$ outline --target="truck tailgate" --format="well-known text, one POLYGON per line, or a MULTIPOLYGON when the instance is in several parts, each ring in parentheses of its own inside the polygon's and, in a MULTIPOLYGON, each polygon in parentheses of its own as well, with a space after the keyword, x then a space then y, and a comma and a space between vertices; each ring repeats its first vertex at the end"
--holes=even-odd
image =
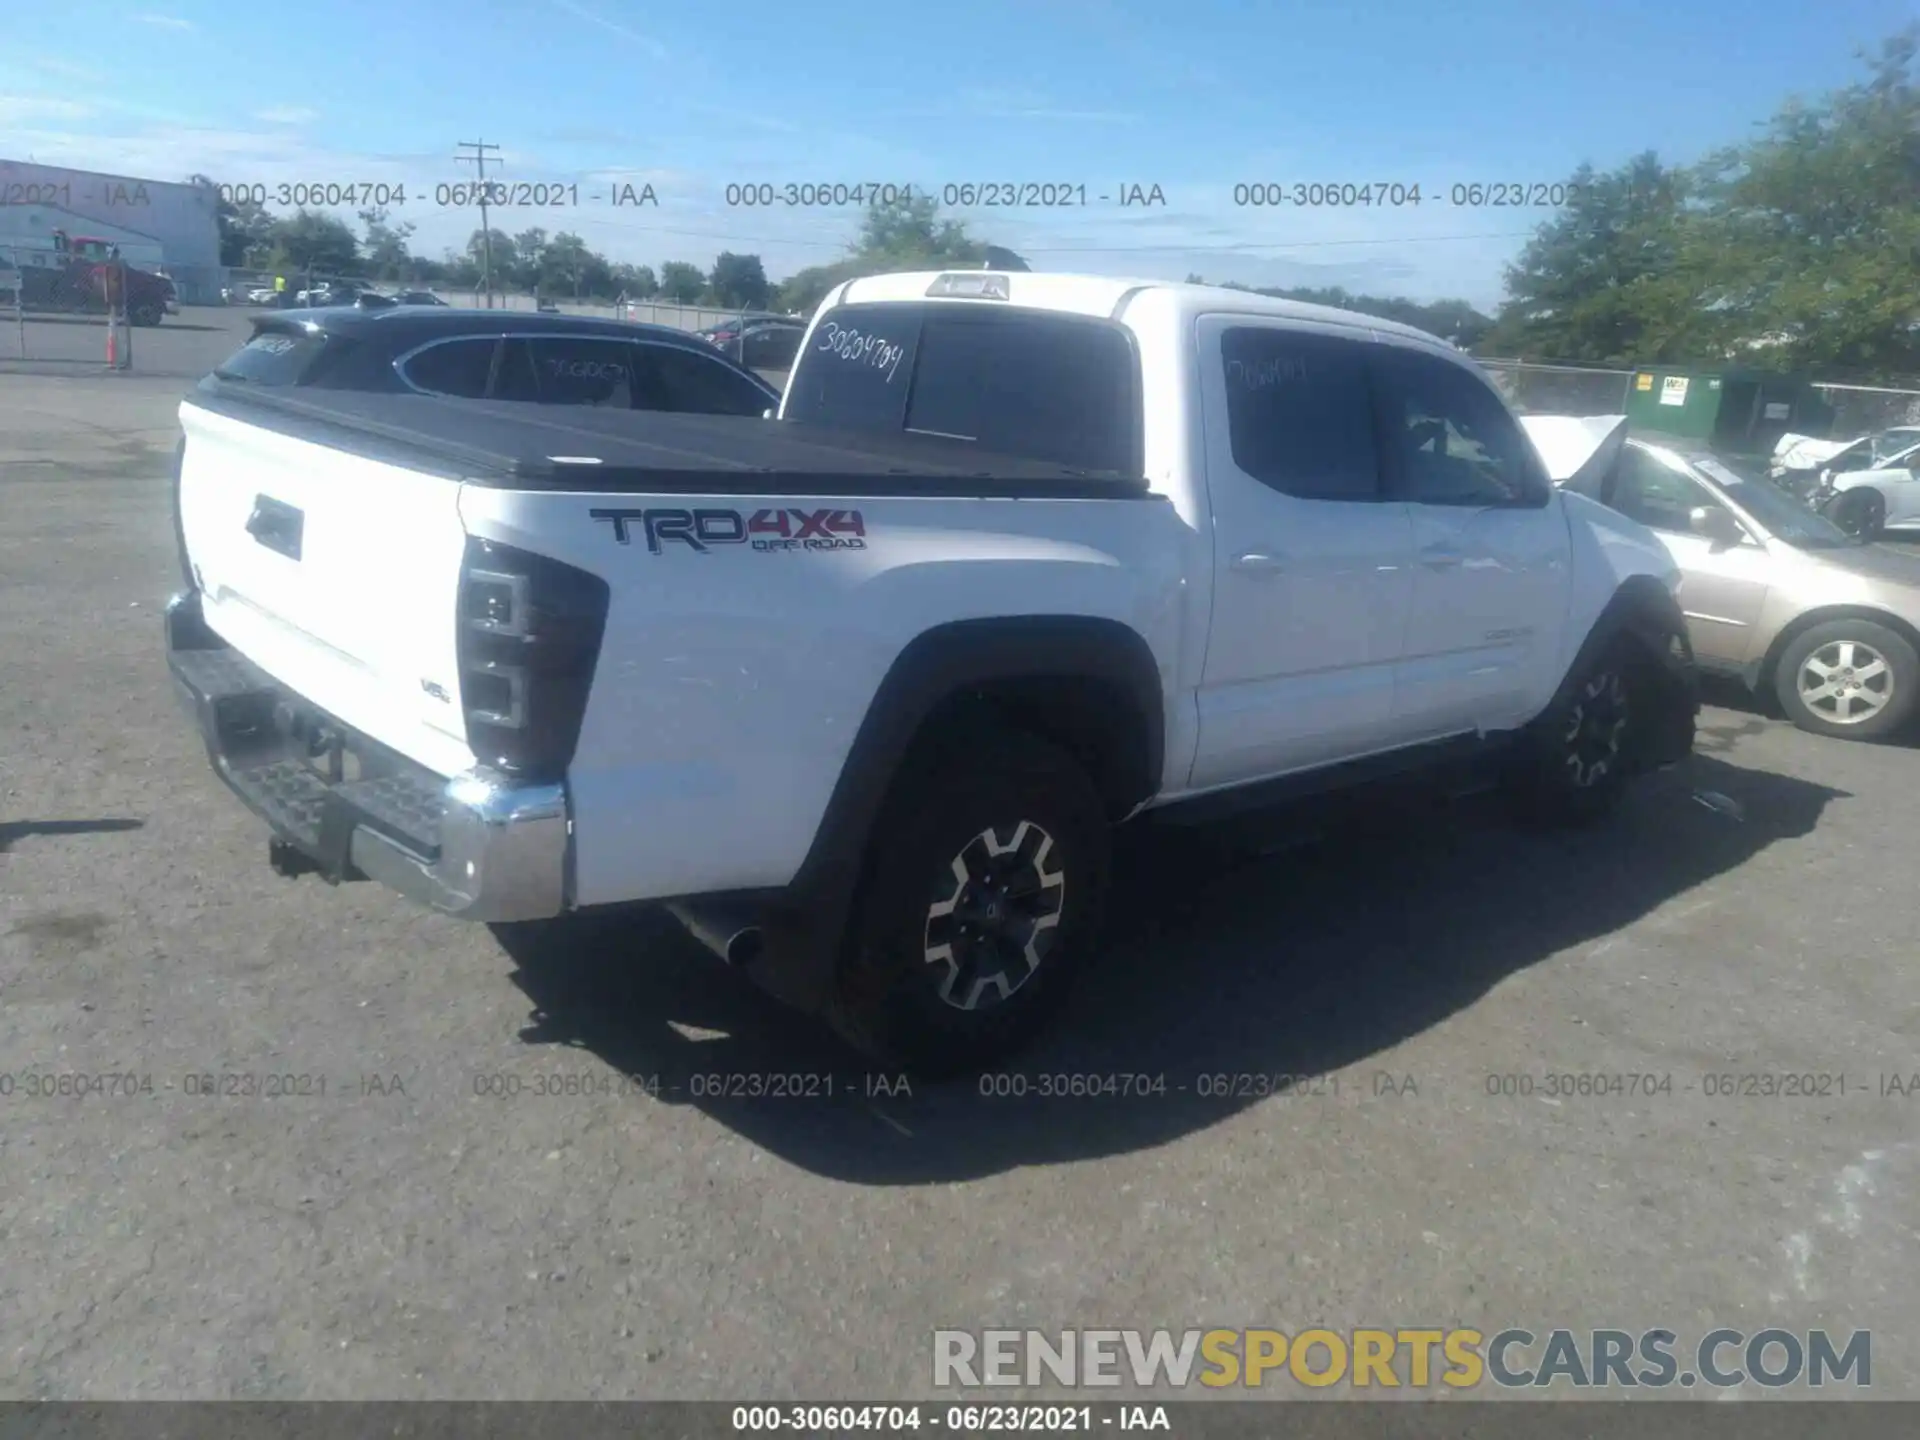
POLYGON ((456 640, 457 608, 466 535, 460 519, 460 481, 314 443, 188 402, 179 409, 185 440, 178 504, 184 548, 210 627, 280 682, 344 722, 439 774, 457 774, 473 764, 460 709, 456 640))

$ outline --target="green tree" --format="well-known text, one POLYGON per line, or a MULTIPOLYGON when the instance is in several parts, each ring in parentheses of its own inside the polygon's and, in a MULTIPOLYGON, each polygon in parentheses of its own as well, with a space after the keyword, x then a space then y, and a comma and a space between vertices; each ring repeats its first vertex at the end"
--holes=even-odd
POLYGON ((661 299, 683 304, 692 304, 700 299, 706 288, 706 278, 699 267, 686 261, 667 262, 661 267, 658 293, 661 299))
POLYGON ((550 243, 547 231, 540 227, 529 227, 513 237, 513 263, 505 273, 512 284, 519 289, 530 291, 541 285, 546 253, 550 243))
POLYGON ((760 309, 767 305, 771 290, 760 256, 722 252, 716 259, 709 278, 709 286, 717 303, 724 306, 760 309))
POLYGON ((905 195, 891 203, 876 201, 868 207, 854 253, 862 259, 897 268, 937 268, 964 264, 978 265, 985 257, 986 244, 969 236, 963 221, 939 218, 937 203, 930 195, 905 195))
POLYGON ((1748 340, 1781 341, 1750 356, 1795 368, 1816 367, 1873 380, 1920 374, 1920 150, 1920 90, 1914 73, 1920 26, 1914 23, 1862 56, 1867 78, 1809 102, 1789 100, 1756 139, 1711 157, 1700 169, 1713 212, 1705 227, 1717 258, 1706 301, 1734 322, 1728 332, 1737 353, 1748 340))
POLYGON ((252 201, 236 202, 220 198, 217 182, 202 174, 195 174, 188 177, 188 183, 212 192, 219 239, 220 265, 230 268, 248 268, 264 265, 272 253, 276 237, 277 221, 263 206, 252 201))
POLYGON ((333 215, 300 209, 293 216, 282 219, 277 223, 272 261, 275 266, 325 275, 346 275, 356 273, 360 266, 359 245, 354 233, 345 222, 333 215))
POLYGON ((571 294, 576 300, 588 295, 612 295, 611 268, 603 257, 591 250, 579 235, 562 231, 542 247, 537 286, 543 294, 571 294))
POLYGON ((1665 165, 1650 151, 1607 173, 1583 164, 1570 179, 1567 208, 1539 228, 1505 276, 1508 297, 1483 345, 1492 353, 1523 358, 1626 365, 1691 359, 1708 349, 1727 318, 1704 305, 1712 253, 1701 232, 1703 221, 1692 173, 1665 165))
POLYGON ((622 262, 611 267, 612 271, 611 283, 616 293, 623 293, 630 299, 642 300, 651 298, 659 293, 659 281, 652 267, 647 265, 634 265, 622 262))
POLYGON ((829 291, 846 280, 893 271, 981 266, 990 246, 968 234, 964 222, 939 217, 936 203, 930 196, 903 197, 890 204, 874 201, 864 215, 860 232, 847 259, 798 271, 778 288, 776 303, 780 308, 805 313, 816 308, 829 291))
POLYGON ((473 231, 466 246, 466 255, 472 265, 473 285, 478 286, 482 280, 489 247, 492 285, 496 291, 514 282, 518 263, 514 239, 505 232, 495 228, 485 232, 478 230, 473 231))
POLYGON ((367 269, 374 278, 382 280, 404 279, 415 273, 415 262, 408 249, 408 241, 416 226, 411 222, 391 223, 387 208, 373 207, 357 212, 365 231, 362 243, 367 269))

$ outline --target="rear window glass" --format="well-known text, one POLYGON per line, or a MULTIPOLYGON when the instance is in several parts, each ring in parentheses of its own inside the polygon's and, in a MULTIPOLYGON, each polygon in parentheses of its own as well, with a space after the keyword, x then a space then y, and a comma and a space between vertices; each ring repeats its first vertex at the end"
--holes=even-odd
POLYGON ((1129 336, 1115 324, 1084 317, 971 305, 876 304, 838 308, 822 318, 796 363, 785 413, 789 419, 868 430, 928 433, 970 441, 997 453, 1103 472, 1137 474, 1141 466, 1137 363, 1129 336))
POLYGON ((796 363, 785 411, 786 418, 865 430, 896 431, 902 427, 924 307, 915 303, 839 307, 822 317, 796 363))
POLYGON ((236 380, 267 386, 293 386, 302 382, 325 349, 336 341, 325 334, 293 333, 266 331, 257 334, 237 351, 216 367, 213 373, 221 379, 236 380))
POLYGON ((959 311, 929 312, 922 330, 905 428, 968 440, 999 453, 1105 472, 1138 472, 1138 422, 1134 400, 1136 367, 1131 342, 1118 327, 1077 317, 1038 313, 959 311))

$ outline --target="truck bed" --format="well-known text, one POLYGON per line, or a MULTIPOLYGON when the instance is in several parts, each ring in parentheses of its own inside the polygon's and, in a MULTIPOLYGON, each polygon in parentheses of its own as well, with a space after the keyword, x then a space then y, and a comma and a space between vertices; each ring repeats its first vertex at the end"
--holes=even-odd
POLYGON ((1152 498, 1144 478, 989 453, 963 440, 914 433, 877 434, 775 420, 313 389, 291 392, 209 379, 188 395, 186 402, 298 438, 481 486, 510 489, 712 495, 919 495, 950 498, 1152 498))

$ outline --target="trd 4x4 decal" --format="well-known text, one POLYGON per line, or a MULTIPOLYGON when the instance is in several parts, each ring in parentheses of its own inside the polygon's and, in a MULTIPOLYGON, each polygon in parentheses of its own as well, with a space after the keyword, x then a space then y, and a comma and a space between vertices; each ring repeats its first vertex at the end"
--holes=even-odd
POLYGON ((638 521, 650 553, 661 554, 668 542, 682 543, 698 553, 709 553, 713 547, 745 544, 761 552, 865 549, 865 523, 861 511, 830 508, 811 511, 796 509, 760 509, 748 515, 736 510, 666 508, 626 509, 593 508, 590 517, 611 524, 617 544, 631 544, 631 526, 638 521))

